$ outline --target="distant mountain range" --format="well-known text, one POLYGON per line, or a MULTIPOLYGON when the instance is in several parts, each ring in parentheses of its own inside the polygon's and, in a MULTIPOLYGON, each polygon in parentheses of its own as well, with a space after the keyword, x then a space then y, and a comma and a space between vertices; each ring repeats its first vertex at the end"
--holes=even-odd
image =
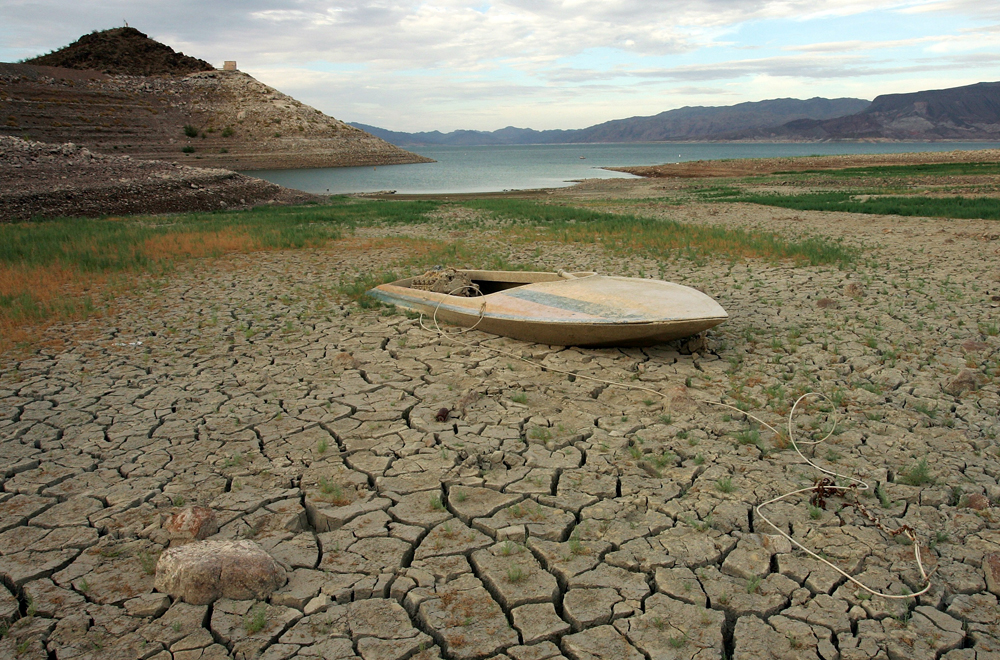
POLYGON ((851 98, 831 99, 813 98, 808 100, 778 99, 743 103, 731 106, 705 107, 687 107, 663 112, 656 115, 615 120, 576 130, 538 130, 509 127, 490 132, 465 130, 442 133, 438 131, 415 133, 396 132, 359 123, 353 125, 398 146, 452 145, 456 146, 642 142, 720 139, 718 136, 774 127, 796 120, 824 120, 860 112, 869 106, 869 101, 851 98))
POLYGON ((453 146, 639 142, 736 140, 740 141, 937 140, 964 140, 987 141, 1000 140, 1000 82, 985 82, 956 88, 879 96, 873 102, 850 98, 778 99, 715 107, 686 107, 646 117, 634 117, 606 122, 582 129, 541 131, 509 127, 490 132, 464 130, 442 133, 438 131, 415 133, 396 132, 358 123, 351 124, 398 146, 449 145, 453 146))
POLYGON ((960 87, 903 94, 880 95, 863 111, 846 116, 824 120, 816 119, 804 119, 790 122, 775 128, 745 132, 738 137, 764 139, 829 140, 872 139, 883 140, 1000 140, 1000 82, 985 82, 960 87))

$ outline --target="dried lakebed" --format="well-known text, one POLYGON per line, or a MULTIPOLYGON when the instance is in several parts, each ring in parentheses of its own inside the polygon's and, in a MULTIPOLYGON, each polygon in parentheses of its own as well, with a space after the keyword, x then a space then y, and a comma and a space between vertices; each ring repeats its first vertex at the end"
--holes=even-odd
MULTIPOLYGON (((265 253, 201 263, 122 305, 119 315, 102 323, 52 330, 69 345, 6 365, 0 380, 0 617, 13 623, 0 643, 0 657, 208 659, 229 657, 406 659, 687 658, 939 658, 977 660, 1000 657, 1000 550, 996 296, 998 236, 990 223, 821 214, 737 205, 694 205, 662 212, 685 221, 838 236, 864 251, 856 269, 684 260, 621 259, 593 245, 511 245, 488 232, 471 242, 535 266, 639 275, 653 273, 706 290, 732 314, 701 346, 676 344, 641 350, 584 350, 531 345, 472 332, 459 345, 422 328, 413 318, 336 303, 335 283, 392 265, 408 248, 385 237, 426 234, 429 228, 364 230, 323 250, 265 253), (870 597, 828 568, 796 551, 754 515, 753 505, 819 478, 781 439, 751 428, 741 414, 705 405, 701 399, 737 403, 777 424, 798 391, 827 394, 841 419, 837 434, 811 451, 816 461, 880 487, 860 501, 890 529, 911 525, 933 579, 930 593, 909 601, 870 597), (194 503, 214 509, 220 528, 214 539, 251 539, 288 568, 289 581, 264 602, 225 600, 197 607, 155 593, 153 569, 170 540, 164 518, 194 503), (488 349, 501 348, 545 366, 656 389, 662 398, 542 370, 488 349)), ((901 595, 921 589, 911 547, 878 529, 846 499, 833 497, 821 508, 803 499, 769 508, 769 518, 873 588, 901 595)), ((803 438, 826 431, 829 412, 814 404, 797 420, 803 438)), ((453 231, 444 212, 434 233, 453 231)))

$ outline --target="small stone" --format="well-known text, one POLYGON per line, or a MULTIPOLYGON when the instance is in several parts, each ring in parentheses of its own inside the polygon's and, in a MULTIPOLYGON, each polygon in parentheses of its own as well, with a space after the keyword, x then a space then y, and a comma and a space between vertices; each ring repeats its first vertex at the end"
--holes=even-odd
POLYGON ((244 540, 234 541, 202 541, 169 549, 162 554, 157 564, 155 583, 156 589, 195 605, 207 605, 220 598, 239 600, 255 599, 264 600, 275 590, 286 582, 285 570, 255 542, 244 540))
POLYGON ((948 382, 943 388, 945 392, 954 396, 958 396, 967 391, 976 391, 985 381, 985 377, 977 371, 970 369, 962 369, 957 376, 948 382))
POLYGON ((334 602, 330 597, 330 596, 324 593, 317 596, 310 600, 305 606, 303 610, 304 614, 308 616, 315 613, 324 611, 334 604, 334 602))
POLYGON ((965 499, 966 506, 971 509, 979 511, 982 511, 990 507, 990 502, 987 497, 980 493, 975 493, 967 496, 965 499))
POLYGON ((155 618, 160 616, 168 610, 170 605, 170 599, 166 594, 148 593, 129 600, 124 603, 125 610, 130 616, 148 618, 155 618))
POLYGON ((845 294, 853 298, 860 298, 865 296, 865 290, 863 286, 855 282, 849 282, 845 288, 845 294))
POLYGON ((170 535, 172 544, 184 543, 195 540, 203 540, 217 533, 219 528, 215 513, 212 509, 200 506, 190 506, 168 518, 163 527, 170 535))
POLYGON ((988 591, 995 595, 1000 596, 1000 553, 989 553, 984 556, 982 567, 986 577, 986 583, 988 591))
POLYGON ((500 541, 508 540, 513 542, 524 543, 527 537, 526 529, 524 525, 514 525, 497 530, 497 540, 500 541))

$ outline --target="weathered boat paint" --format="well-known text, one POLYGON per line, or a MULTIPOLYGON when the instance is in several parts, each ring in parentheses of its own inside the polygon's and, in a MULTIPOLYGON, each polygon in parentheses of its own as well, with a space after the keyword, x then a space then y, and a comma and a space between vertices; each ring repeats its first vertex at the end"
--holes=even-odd
POLYGON ((463 271, 487 290, 501 289, 480 297, 463 297, 409 288, 410 278, 376 287, 368 293, 384 302, 423 313, 439 321, 523 340, 554 345, 598 346, 655 344, 696 334, 725 321, 729 316, 720 305, 707 295, 689 287, 665 281, 580 273, 564 276, 554 273, 489 271, 463 271))

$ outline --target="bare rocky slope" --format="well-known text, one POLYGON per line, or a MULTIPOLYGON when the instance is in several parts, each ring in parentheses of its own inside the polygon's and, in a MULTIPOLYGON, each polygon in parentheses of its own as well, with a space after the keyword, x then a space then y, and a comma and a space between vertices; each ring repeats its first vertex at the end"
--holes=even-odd
POLYGON ((1000 82, 985 82, 960 87, 903 94, 890 94, 878 96, 868 108, 856 114, 825 120, 802 119, 790 122, 776 129, 758 131, 743 135, 761 138, 824 140, 871 139, 878 140, 976 140, 989 141, 1000 140, 1000 82))
MULTIPOLYGON (((161 49, 173 50, 144 37, 146 52, 131 33, 111 30, 96 34, 105 48, 101 56, 56 57, 62 50, 37 61, 93 67, 86 69, 30 64, 0 64, 0 133, 44 142, 80 144, 98 153, 129 155, 135 158, 165 160, 203 167, 221 167, 234 170, 277 169, 377 165, 428 162, 424 157, 408 152, 312 108, 238 71, 200 71, 187 75, 136 75, 136 71, 169 71, 171 57, 161 49), (126 61, 124 68, 114 62, 126 61)), ((181 62, 174 69, 202 68, 181 62)))
POLYGON ((216 210, 245 207, 269 203, 302 203, 317 199, 311 195, 279 186, 262 180, 221 169, 194 168, 161 161, 136 160, 130 157, 98 154, 74 144, 52 145, 0 135, 0 222, 64 216, 93 216, 216 210))

